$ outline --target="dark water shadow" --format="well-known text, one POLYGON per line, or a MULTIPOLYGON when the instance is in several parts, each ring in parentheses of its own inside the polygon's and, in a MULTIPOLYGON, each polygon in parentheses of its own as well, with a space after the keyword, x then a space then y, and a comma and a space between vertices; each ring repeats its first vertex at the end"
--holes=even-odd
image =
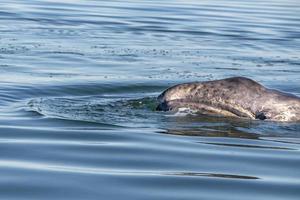
POLYGON ((253 180, 260 179, 259 177, 251 176, 240 175, 228 174, 209 173, 208 173, 190 172, 180 172, 176 173, 167 173, 164 175, 180 176, 184 176, 201 177, 211 177, 218 178, 235 179, 244 179, 253 180))

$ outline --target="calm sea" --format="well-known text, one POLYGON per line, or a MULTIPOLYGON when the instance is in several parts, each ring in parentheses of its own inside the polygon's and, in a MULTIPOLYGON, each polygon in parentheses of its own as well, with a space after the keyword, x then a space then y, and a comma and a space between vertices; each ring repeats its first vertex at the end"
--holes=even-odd
POLYGON ((247 76, 269 87, 300 95, 300 4, 299 0, 146 0, 93 1, 75 0, 0 0, 0 199, 50 199, 160 199, 185 200, 190 199, 229 200, 296 200, 300 199, 300 123, 281 123, 187 115, 183 113, 174 114, 155 111, 157 95, 171 85, 186 82, 211 80, 235 76, 247 76))

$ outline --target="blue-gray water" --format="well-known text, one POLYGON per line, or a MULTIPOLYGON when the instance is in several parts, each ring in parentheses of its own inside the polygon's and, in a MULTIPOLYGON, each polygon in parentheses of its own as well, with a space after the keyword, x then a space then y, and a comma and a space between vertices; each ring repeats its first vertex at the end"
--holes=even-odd
POLYGON ((155 97, 166 88, 177 83, 218 79, 233 76, 244 76, 252 78, 269 87, 300 95, 300 2, 296 0, 255 0, 251 1, 235 0, 163 0, 86 1, 32 0, 1 0, 0 6, 0 199, 206 199, 222 200, 283 199, 300 199, 300 125, 295 123, 278 123, 164 113, 155 111, 155 97))

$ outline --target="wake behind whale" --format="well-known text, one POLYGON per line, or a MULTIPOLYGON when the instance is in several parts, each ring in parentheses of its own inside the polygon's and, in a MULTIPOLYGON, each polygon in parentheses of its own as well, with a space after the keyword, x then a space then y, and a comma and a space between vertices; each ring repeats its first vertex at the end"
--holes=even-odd
POLYGON ((300 121, 300 98, 294 95, 271 89, 265 87, 251 79, 243 77, 234 77, 225 79, 212 81, 187 83, 176 85, 167 89, 158 97, 159 104, 156 109, 162 111, 177 110, 180 108, 188 108, 194 110, 202 114, 227 116, 236 117, 241 117, 253 119, 279 121, 283 121, 287 122, 292 121, 300 121))

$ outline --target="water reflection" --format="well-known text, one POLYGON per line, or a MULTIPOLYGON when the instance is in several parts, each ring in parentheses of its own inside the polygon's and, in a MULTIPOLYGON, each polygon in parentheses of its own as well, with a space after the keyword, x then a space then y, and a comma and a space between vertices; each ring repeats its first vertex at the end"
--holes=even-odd
POLYGON ((218 126, 216 127, 210 127, 211 130, 208 130, 204 128, 193 128, 187 129, 189 128, 183 129, 168 129, 164 131, 162 131, 159 133, 168 134, 180 135, 189 136, 196 136, 215 137, 226 137, 241 138, 254 139, 258 139, 259 137, 260 136, 252 133, 242 132, 236 131, 236 132, 231 130, 229 131, 223 130, 225 131, 214 130, 214 128, 218 129, 220 127, 218 126))
POLYGON ((258 139, 259 135, 255 133, 249 132, 249 130, 254 126, 256 126, 256 122, 252 120, 247 119, 233 118, 220 117, 201 115, 186 115, 188 116, 172 117, 167 120, 171 121, 172 127, 168 127, 161 133, 170 134, 192 136, 198 136, 221 137, 234 137, 239 138, 258 139), (244 128, 248 131, 243 131, 239 129, 240 127, 244 128))

